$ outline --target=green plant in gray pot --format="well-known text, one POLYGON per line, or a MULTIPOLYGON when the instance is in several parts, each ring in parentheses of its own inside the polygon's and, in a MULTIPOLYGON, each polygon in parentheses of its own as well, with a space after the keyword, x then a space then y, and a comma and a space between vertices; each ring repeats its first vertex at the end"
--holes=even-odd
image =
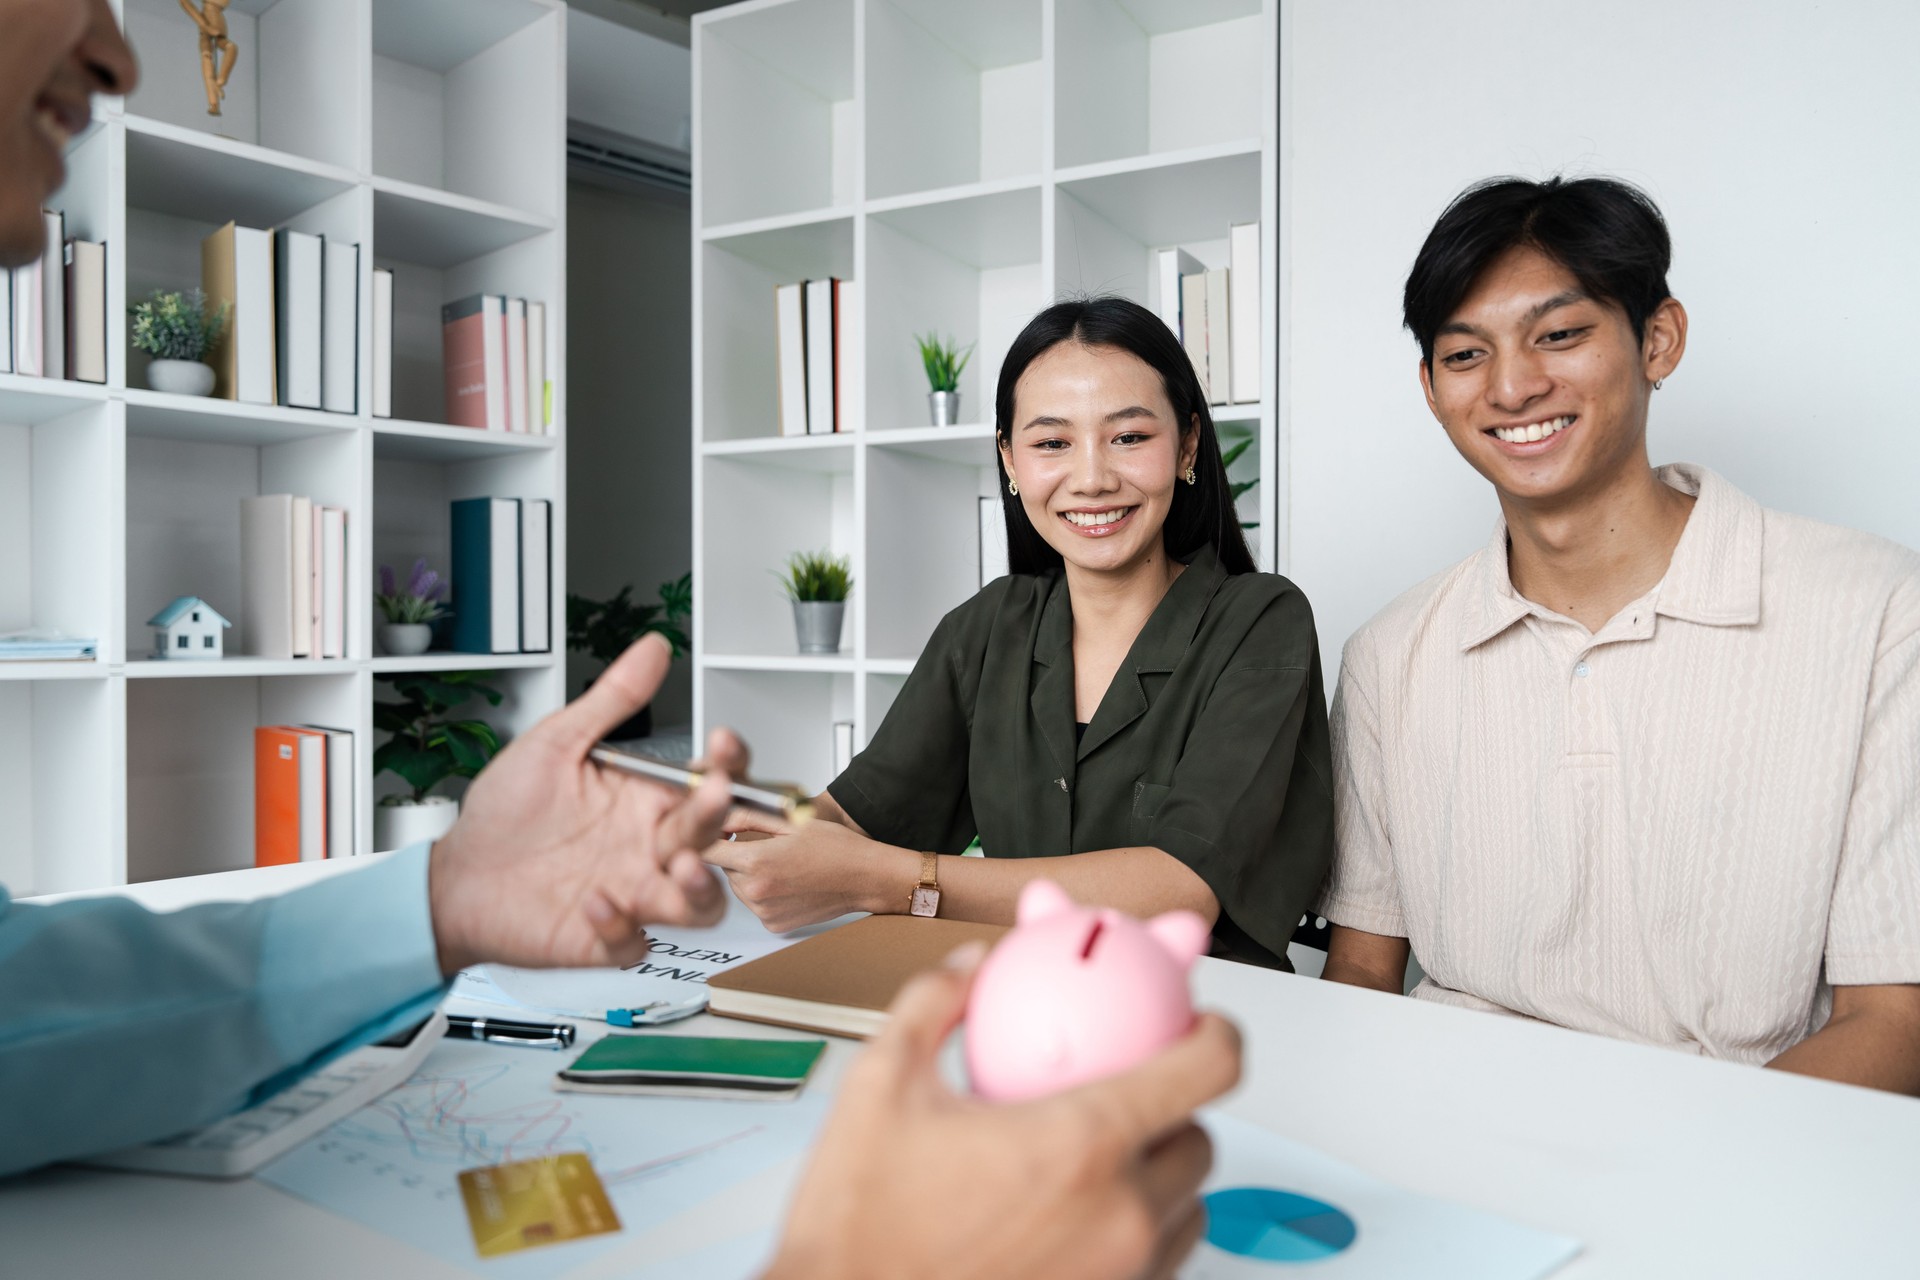
POLYGON ((195 289, 187 293, 155 291, 148 300, 129 307, 132 319, 129 341, 134 348, 153 357, 146 372, 149 387, 158 391, 197 396, 209 395, 215 385, 215 372, 203 359, 223 329, 229 311, 225 304, 211 309, 202 290, 195 289))
POLYGON ((931 426, 949 426, 959 422, 960 406, 959 379, 971 355, 972 344, 962 351, 951 338, 944 340, 932 333, 915 338, 930 386, 929 403, 931 426))
POLYGON ((799 652, 803 654, 831 654, 839 652, 846 600, 852 587, 849 560, 824 552, 796 553, 789 558, 781 583, 793 606, 799 652))

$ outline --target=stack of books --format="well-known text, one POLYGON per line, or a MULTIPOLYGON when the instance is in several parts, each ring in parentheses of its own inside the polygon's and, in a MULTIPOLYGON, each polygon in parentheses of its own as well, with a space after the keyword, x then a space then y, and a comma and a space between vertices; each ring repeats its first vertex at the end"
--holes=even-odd
POLYGON ((348 856, 353 852, 354 798, 354 736, 350 731, 307 725, 271 725, 254 729, 255 827, 255 866, 264 866, 348 856))
POLYGON ((30 629, 0 634, 0 661, 42 662, 47 661, 91 661, 96 657, 97 643, 95 639, 71 637, 53 629, 30 629))
POLYGON ((452 650, 475 653, 551 652, 551 502, 539 499, 476 497, 451 503, 452 650))
POLYGON ((107 381, 106 261, 104 244, 66 236, 64 213, 44 210, 45 244, 41 260, 0 273, 0 373, 98 383, 107 381))
MULTIPOLYGON (((476 294, 442 307, 446 418, 450 425, 489 430, 548 435, 551 426, 550 387, 547 365, 547 320, 545 303, 493 294, 476 294)), ((391 345, 391 285, 387 287, 385 335, 391 345)), ((376 338, 383 329, 376 317, 376 338)))
POLYGON ((245 654, 271 658, 345 658, 346 627, 346 511, 287 493, 241 499, 241 637, 245 654))
POLYGON ((834 277, 775 286, 775 307, 778 353, 778 419, 781 436, 831 433, 848 429, 842 389, 850 387, 852 316, 855 292, 850 283, 834 277))
POLYGON ((202 243, 202 286, 211 307, 227 307, 227 321, 208 358, 216 372, 215 397, 350 414, 358 412, 359 246, 285 228, 263 231, 229 222, 202 243))
POLYGON ((1234 224, 1229 230, 1229 265, 1208 269, 1184 249, 1170 248, 1156 252, 1156 269, 1160 314, 1184 346, 1212 405, 1251 403, 1260 399, 1260 244, 1259 223, 1234 224))

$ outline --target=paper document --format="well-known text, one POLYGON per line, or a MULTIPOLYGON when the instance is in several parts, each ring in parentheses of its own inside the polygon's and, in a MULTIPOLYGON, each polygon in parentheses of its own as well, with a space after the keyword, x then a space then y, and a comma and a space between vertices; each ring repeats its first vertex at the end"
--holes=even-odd
POLYGON ((1182 1280, 1268 1280, 1297 1269, 1319 1280, 1382 1280, 1401 1277, 1433 1280, 1541 1280, 1580 1253, 1579 1241, 1516 1224, 1486 1212, 1402 1190, 1298 1143, 1223 1114, 1209 1112, 1200 1118, 1214 1140, 1215 1164, 1203 1192, 1208 1208, 1208 1233, 1178 1273, 1182 1280))
POLYGON ((579 1019, 604 1020, 609 1010, 639 1008, 662 1001, 677 1005, 703 997, 710 976, 771 953, 857 917, 848 916, 785 934, 772 934, 727 890, 728 909, 720 924, 708 929, 664 927, 647 931, 656 943, 645 961, 627 968, 531 970, 491 964, 462 972, 450 995, 579 1019))
POLYGON ((780 1104, 629 1096, 603 1097, 553 1091, 552 1075, 575 1055, 446 1040, 409 1082, 267 1166, 255 1176, 275 1187, 480 1274, 513 1280, 558 1274, 782 1161, 793 1160, 811 1144, 828 1101, 823 1092, 780 1104), (476 1250, 457 1178, 462 1170, 576 1152, 589 1157, 624 1230, 483 1261, 476 1250))

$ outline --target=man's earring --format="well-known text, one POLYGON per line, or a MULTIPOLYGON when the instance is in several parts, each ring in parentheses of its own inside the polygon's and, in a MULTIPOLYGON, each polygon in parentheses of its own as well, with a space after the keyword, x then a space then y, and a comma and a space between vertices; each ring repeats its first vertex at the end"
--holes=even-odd
POLYGON ((1007 483, 1007 488, 1010 495, 1017 496, 1019 492, 1016 480, 1010 476, 1007 483))
POLYGON ((1191 486, 1197 484, 1197 476, 1194 468, 1189 465, 1184 474, 1184 480, 1191 486))
POLYGON ((1664 379, 1656 379, 1653 384, 1653 389, 1657 391, 1663 387, 1664 379))

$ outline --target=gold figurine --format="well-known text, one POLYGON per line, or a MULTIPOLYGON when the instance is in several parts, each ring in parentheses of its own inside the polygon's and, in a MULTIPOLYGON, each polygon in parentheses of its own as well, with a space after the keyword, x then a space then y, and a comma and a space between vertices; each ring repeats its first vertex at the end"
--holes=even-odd
POLYGON ((220 107, 237 58, 237 46, 230 37, 225 13, 231 0, 203 0, 198 9, 190 0, 179 0, 180 5, 200 30, 199 44, 202 69, 208 97, 208 115, 221 115, 220 107))

